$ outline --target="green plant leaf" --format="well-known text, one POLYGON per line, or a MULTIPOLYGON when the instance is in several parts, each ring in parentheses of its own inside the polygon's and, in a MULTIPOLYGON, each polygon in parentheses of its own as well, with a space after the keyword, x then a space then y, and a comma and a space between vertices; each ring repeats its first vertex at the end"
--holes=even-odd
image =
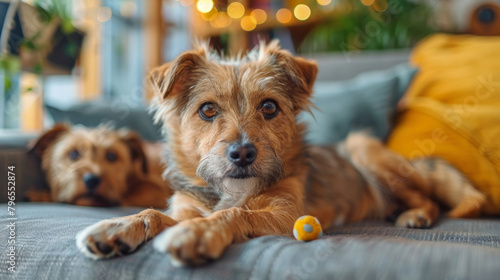
POLYGON ((337 6, 351 5, 352 10, 348 12, 344 10, 339 10, 333 14, 333 16, 323 21, 314 28, 306 37, 298 49, 302 52, 316 52, 389 49, 398 48, 408 48, 424 37, 435 31, 430 23, 431 9, 422 1, 406 0, 388 1, 388 8, 383 12, 378 12, 371 6, 368 7, 362 4, 360 0, 337 0, 337 6))
POLYGON ((63 33, 67 34, 71 34, 71 33, 75 32, 75 27, 70 20, 64 20, 61 22, 61 26, 63 33))

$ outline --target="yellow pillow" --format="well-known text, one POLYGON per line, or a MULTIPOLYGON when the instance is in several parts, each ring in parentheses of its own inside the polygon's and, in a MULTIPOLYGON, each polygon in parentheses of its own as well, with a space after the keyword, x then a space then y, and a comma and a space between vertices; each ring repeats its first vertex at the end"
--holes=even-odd
POLYGON ((437 156, 446 159, 460 170, 474 183, 476 187, 488 195, 488 203, 485 209, 485 214, 500 214, 500 37, 483 37, 468 35, 452 35, 436 34, 421 41, 412 52, 411 63, 420 68, 401 103, 404 109, 388 141, 389 148, 411 159, 426 156, 437 156))

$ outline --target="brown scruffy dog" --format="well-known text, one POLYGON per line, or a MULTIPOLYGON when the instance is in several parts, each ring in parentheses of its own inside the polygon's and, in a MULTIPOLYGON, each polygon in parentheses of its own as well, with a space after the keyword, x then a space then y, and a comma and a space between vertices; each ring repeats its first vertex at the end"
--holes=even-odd
POLYGON ((41 165, 50 189, 49 193, 31 191, 26 194, 31 201, 49 201, 67 203, 85 206, 130 206, 151 207, 163 209, 167 206, 167 199, 172 192, 161 176, 162 172, 160 156, 157 147, 155 152, 154 146, 145 146, 136 133, 124 130, 114 131, 103 126, 95 129, 76 127, 72 128, 67 125, 59 124, 44 133, 34 143, 32 151, 38 155, 41 160, 41 165), (147 154, 148 149, 153 150, 147 154))
POLYGON ((398 226, 423 228, 431 225, 438 215, 439 209, 429 197, 440 194, 434 187, 455 192, 456 200, 450 200, 454 216, 477 215, 484 199, 459 173, 441 161, 428 159, 414 163, 417 168, 401 157, 384 148, 380 142, 361 133, 352 134, 341 147, 310 147, 302 140, 305 126, 296 122, 296 115, 310 105, 309 99, 317 71, 316 64, 281 50, 275 41, 241 58, 225 60, 203 45, 184 53, 172 62, 164 65, 153 72, 152 79, 156 88, 156 119, 163 122, 167 137, 169 174, 175 191, 167 214, 153 210, 146 210, 136 215, 102 221, 85 229, 77 235, 77 247, 90 258, 107 258, 132 252, 140 245, 156 236, 153 246, 159 251, 168 253, 177 264, 199 264, 211 259, 217 259, 230 244, 265 235, 291 235, 294 221, 305 213, 316 216, 325 228, 368 218, 383 218, 401 206, 406 210, 395 221, 398 226), (437 167, 445 173, 441 176, 433 173, 437 167), (440 184, 455 180, 458 185, 440 184))

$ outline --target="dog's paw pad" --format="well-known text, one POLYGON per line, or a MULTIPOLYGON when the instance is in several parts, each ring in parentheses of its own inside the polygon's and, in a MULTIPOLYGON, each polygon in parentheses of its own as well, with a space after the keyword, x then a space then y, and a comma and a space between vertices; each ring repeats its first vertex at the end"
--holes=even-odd
MULTIPOLYGON (((101 242, 97 242, 96 241, 95 246, 100 253, 104 255, 107 255, 113 251, 113 247, 105 243, 101 242)), ((89 248, 89 246, 86 247, 89 248)))
POLYGON ((90 226, 80 232, 76 237, 76 243, 81 252, 87 256, 94 259, 100 259, 123 255, 131 253, 146 241, 147 232, 144 229, 144 223, 139 223, 132 220, 119 219, 115 220, 106 220, 90 226))
POLYGON ((412 228, 429 228, 432 224, 433 222, 431 218, 422 211, 420 210, 408 210, 400 215, 397 219, 395 224, 399 227, 412 228))
POLYGON ((124 255, 132 252, 132 248, 127 244, 119 239, 118 238, 115 242, 115 243, 120 254, 124 255))

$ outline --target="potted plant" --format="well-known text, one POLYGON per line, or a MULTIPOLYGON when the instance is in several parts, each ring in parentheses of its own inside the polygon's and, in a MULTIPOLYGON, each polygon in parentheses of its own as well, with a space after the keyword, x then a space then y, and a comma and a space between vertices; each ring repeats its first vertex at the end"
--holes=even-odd
POLYGON ((74 27, 72 23, 70 12, 68 5, 69 1, 59 0, 39 0, 35 1, 33 6, 26 3, 14 0, 8 1, 4 0, 0 0, 1 43, 1 50, 4 55, 12 55, 20 58, 20 66, 22 70, 31 71, 45 75, 58 74, 69 74, 75 65, 83 42, 84 36, 83 32, 74 27))
POLYGON ((19 101, 18 74, 20 70, 28 71, 43 75, 70 74, 76 63, 83 43, 84 33, 73 26, 69 5, 72 1, 58 0, 35 0, 32 5, 16 0, 0 0, 0 128, 7 128, 17 127, 19 116, 19 101))

